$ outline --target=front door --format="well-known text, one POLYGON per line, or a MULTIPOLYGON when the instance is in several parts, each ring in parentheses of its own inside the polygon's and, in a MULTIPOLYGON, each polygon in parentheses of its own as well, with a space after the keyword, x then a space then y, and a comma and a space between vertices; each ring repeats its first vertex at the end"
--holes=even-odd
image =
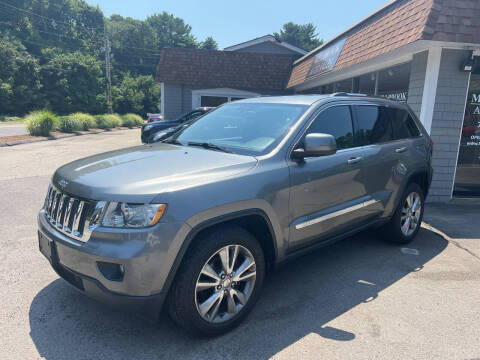
MULTIPOLYGON (((290 203, 290 249, 306 246, 310 243, 342 231, 356 223, 364 203, 366 192, 363 183, 362 165, 363 157, 363 149, 354 147, 353 136, 353 125, 350 105, 339 105, 330 107, 322 111, 311 124, 303 136, 312 133, 322 133, 334 135, 338 150, 336 154, 313 158, 306 158, 302 161, 289 160, 289 166, 291 182, 290 203)), ((304 146, 301 139, 296 148, 304 146)))

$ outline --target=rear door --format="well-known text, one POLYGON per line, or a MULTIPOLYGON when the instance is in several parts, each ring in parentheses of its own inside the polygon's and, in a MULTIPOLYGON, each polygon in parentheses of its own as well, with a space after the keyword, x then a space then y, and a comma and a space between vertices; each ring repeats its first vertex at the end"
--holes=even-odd
POLYGON ((312 242, 346 230, 347 227, 356 223, 366 194, 362 177, 362 149, 354 146, 353 137, 353 125, 350 105, 334 105, 323 110, 314 120, 303 135, 295 148, 303 147, 303 138, 310 133, 322 133, 334 135, 338 150, 336 154, 319 157, 306 158, 302 161, 296 161, 289 159, 289 168, 291 181, 290 204, 290 216, 292 220, 290 226, 290 249, 305 246, 312 242))
MULTIPOLYGON (((355 142, 356 146, 363 146, 364 154, 365 180, 364 184, 369 198, 380 203, 383 210, 388 206, 389 201, 398 190, 408 170, 409 163, 414 155, 411 137, 411 131, 407 126, 409 114, 404 109, 380 104, 371 104, 354 106, 356 131, 355 142)), ((378 207, 369 210, 379 211, 378 207)))

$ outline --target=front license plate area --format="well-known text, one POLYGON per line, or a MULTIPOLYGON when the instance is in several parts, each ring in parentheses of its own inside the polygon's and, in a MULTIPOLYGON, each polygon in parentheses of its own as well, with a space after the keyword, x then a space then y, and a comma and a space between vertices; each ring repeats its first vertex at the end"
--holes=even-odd
POLYGON ((54 264, 55 258, 55 246, 54 242, 44 235, 39 231, 38 233, 39 245, 40 252, 48 259, 50 263, 54 264))

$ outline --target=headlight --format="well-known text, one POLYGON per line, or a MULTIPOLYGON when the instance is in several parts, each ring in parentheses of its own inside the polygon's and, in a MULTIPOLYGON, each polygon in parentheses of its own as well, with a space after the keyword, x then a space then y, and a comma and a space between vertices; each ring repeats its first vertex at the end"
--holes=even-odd
POLYGON ((153 126, 152 124, 148 124, 150 125, 146 125, 143 130, 146 131, 150 130, 153 126))
POLYGON ((126 228, 140 228, 153 226, 158 222, 163 215, 166 209, 166 204, 135 204, 112 202, 99 202, 96 207, 101 209, 101 213, 97 218, 96 226, 100 225, 105 227, 126 228))

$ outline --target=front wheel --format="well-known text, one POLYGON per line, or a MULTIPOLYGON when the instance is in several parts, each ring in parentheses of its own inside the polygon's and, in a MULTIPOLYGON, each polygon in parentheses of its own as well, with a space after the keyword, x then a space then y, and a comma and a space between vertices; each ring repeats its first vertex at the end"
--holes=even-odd
POLYGON ((422 189, 418 184, 413 183, 408 186, 401 199, 397 209, 388 226, 388 240, 395 243, 404 244, 411 242, 418 232, 423 218, 424 206, 424 197, 422 189))
POLYGON ((215 336, 228 331, 238 325, 251 310, 259 295, 265 273, 265 263, 261 246, 253 236, 241 227, 221 227, 208 232, 198 239, 188 251, 170 290, 167 304, 169 313, 173 320, 188 331, 196 335, 207 336, 215 336))

